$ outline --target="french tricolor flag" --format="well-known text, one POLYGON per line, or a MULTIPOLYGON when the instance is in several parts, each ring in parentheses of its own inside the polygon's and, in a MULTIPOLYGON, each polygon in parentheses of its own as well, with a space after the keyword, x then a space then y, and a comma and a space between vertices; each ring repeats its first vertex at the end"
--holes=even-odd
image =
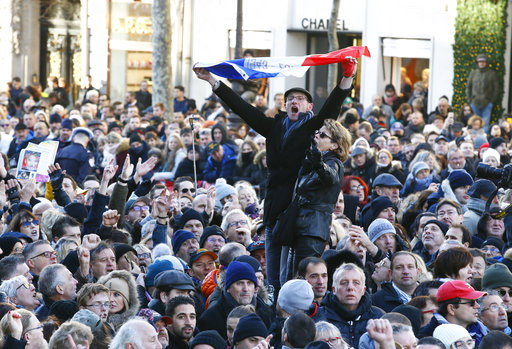
POLYGON ((251 79, 293 76, 302 77, 310 66, 324 65, 334 63, 342 63, 350 58, 358 58, 364 55, 370 58, 370 53, 367 47, 353 46, 324 54, 319 54, 297 57, 255 57, 231 60, 214 63, 197 63, 194 68, 204 68, 210 72, 218 76, 231 79, 251 79))

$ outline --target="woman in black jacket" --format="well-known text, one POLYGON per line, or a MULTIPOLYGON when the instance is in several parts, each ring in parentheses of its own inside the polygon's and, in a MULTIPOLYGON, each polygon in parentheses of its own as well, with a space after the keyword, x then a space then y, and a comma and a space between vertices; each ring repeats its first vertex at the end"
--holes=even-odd
POLYGON ((295 226, 295 239, 290 249, 284 248, 283 253, 288 253, 287 274, 287 279, 292 278, 296 271, 299 263, 302 259, 311 256, 320 257, 325 249, 329 237, 332 220, 332 214, 340 192, 344 173, 342 161, 347 159, 351 141, 350 133, 338 122, 328 118, 320 129, 316 131, 312 147, 308 152, 300 170, 295 193, 299 208, 295 226))

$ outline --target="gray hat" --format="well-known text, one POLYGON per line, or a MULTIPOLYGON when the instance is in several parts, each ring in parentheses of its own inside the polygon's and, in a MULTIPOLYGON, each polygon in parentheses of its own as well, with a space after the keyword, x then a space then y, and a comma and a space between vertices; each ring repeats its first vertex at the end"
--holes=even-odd
POLYGON ((351 156, 356 156, 362 154, 366 154, 366 149, 362 147, 358 147, 360 146, 356 147, 352 150, 352 151, 350 155, 351 156))
POLYGON ((195 290, 193 281, 191 277, 182 272, 174 270, 168 270, 162 272, 155 276, 154 283, 155 287, 159 288, 167 286, 175 289, 184 290, 195 290))
POLYGON ((373 187, 379 186, 390 187, 397 187, 402 188, 403 186, 394 175, 386 173, 383 173, 376 177, 373 184, 373 187))
POLYGON ((387 220, 382 218, 378 218, 371 223, 368 229, 368 236, 372 243, 373 242, 374 242, 381 236, 388 233, 391 233, 396 235, 396 231, 393 225, 387 220))
POLYGON ((83 324, 87 326, 91 329, 92 332, 95 332, 101 329, 102 325, 102 321, 100 317, 96 314, 86 309, 82 309, 75 313, 73 317, 71 319, 72 321, 76 321, 83 324))
POLYGON ((287 282, 283 285, 279 292, 277 304, 288 313, 292 314, 299 310, 307 311, 311 305, 314 299, 314 295, 313 290, 311 286, 307 281, 298 279, 294 279, 287 282))

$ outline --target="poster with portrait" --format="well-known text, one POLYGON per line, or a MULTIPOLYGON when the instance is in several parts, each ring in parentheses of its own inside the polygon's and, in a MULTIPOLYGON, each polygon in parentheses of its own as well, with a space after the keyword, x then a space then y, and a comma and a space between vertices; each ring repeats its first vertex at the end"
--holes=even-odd
POLYGON ((49 166, 54 163, 55 158, 58 147, 58 141, 46 141, 39 144, 29 143, 26 149, 23 149, 20 153, 16 175, 16 178, 21 179, 34 179, 38 182, 49 182, 48 170, 49 166))

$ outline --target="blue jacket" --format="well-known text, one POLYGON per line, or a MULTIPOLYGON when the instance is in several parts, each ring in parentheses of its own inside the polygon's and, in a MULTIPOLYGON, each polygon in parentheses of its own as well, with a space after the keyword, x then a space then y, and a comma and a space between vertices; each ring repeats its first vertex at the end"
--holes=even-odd
POLYGON ((203 179, 210 183, 215 183, 216 179, 221 178, 225 178, 228 183, 230 183, 236 167, 236 163, 237 157, 235 152, 229 145, 225 144, 222 146, 224 150, 224 155, 221 162, 217 162, 213 160, 211 156, 208 157, 207 163, 205 168, 203 172, 203 179))
POLYGON ((75 182, 82 183, 86 176, 90 174, 91 170, 89 162, 89 154, 87 150, 80 144, 72 142, 69 146, 62 149, 57 155, 55 161, 57 163, 59 163, 62 170, 66 170, 66 173, 75 179, 75 182))
POLYGON ((315 322, 326 321, 336 326, 340 331, 343 338, 348 345, 357 349, 359 346, 360 337, 365 333, 368 320, 382 317, 384 313, 381 309, 372 305, 370 295, 366 291, 360 301, 358 308, 352 312, 345 309, 333 293, 329 293, 323 300, 317 313, 313 318, 315 322))
POLYGON ((398 295, 391 282, 382 283, 382 289, 372 295, 372 304, 380 308, 386 312, 391 312, 395 308, 403 304, 398 295))
MULTIPOLYGON (((431 320, 428 324, 421 328, 418 334, 418 338, 422 338, 432 336, 434 331, 436 327, 440 325, 449 323, 441 314, 435 313, 431 320)), ((478 347, 482 339, 489 331, 478 319, 477 321, 466 327, 466 328, 470 335, 476 342, 476 347, 478 347)))

